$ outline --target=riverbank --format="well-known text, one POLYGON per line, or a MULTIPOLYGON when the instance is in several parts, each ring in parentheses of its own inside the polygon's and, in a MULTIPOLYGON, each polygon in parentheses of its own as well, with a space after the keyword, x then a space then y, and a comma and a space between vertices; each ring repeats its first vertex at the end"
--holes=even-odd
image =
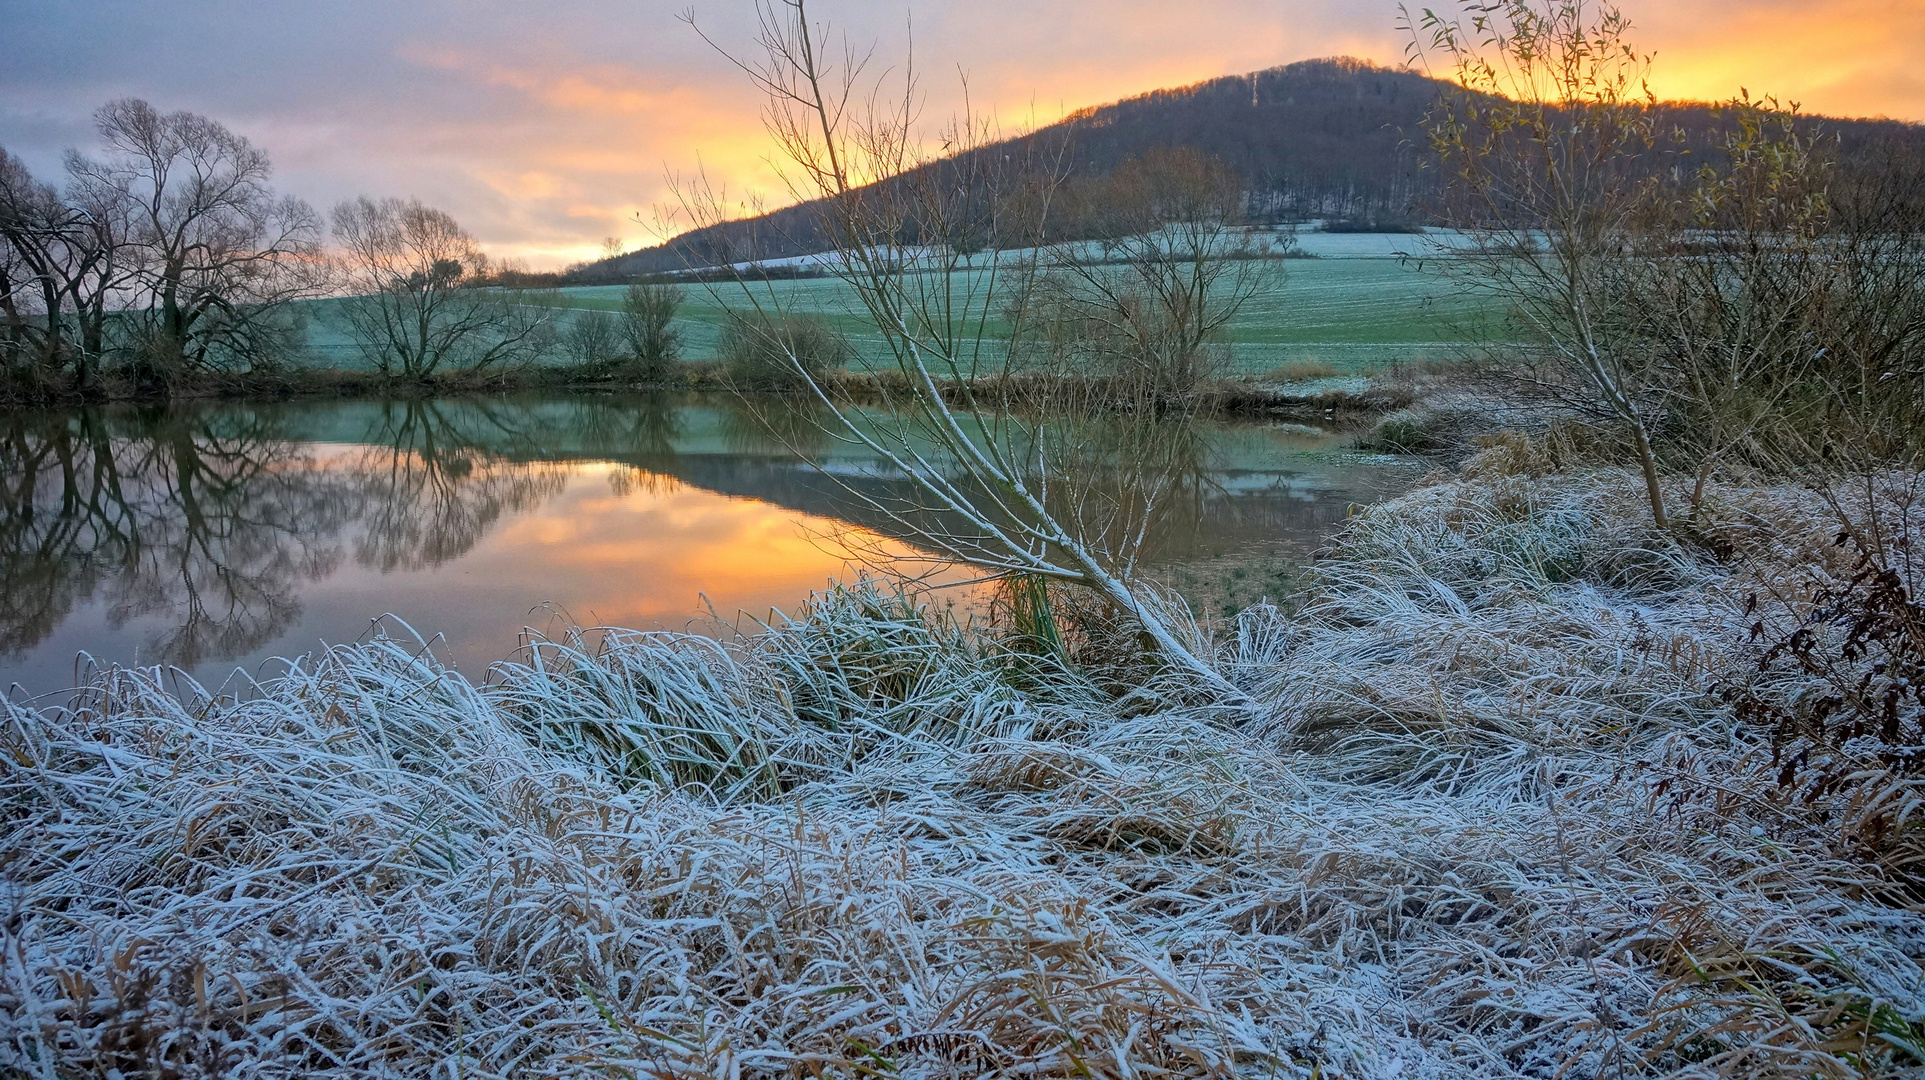
MULTIPOLYGON (((1072 628, 1070 669, 1017 638, 964 631, 862 588, 828 594, 801 618, 728 645, 665 634, 537 643, 481 686, 444 671, 418 642, 335 648, 241 702, 208 703, 141 672, 105 675, 66 708, 6 706, 0 773, 8 910, 1 1063, 24 1074, 177 1071, 180 1075, 1113 1076, 1900 1076, 1925 1064, 1925 918, 1917 882, 1917 781, 1859 741, 1836 745, 1767 726, 1831 684, 1800 666, 1772 666, 1766 650, 1854 572, 1825 500, 1795 489, 1711 487, 1686 540, 1636 517, 1638 479, 1618 470, 1550 473, 1527 441, 1496 440, 1454 475, 1358 514, 1290 612, 1260 605, 1195 640, 1256 704, 1215 700, 1153 672, 1095 621, 1072 628), (1823 761, 1833 781, 1806 788, 1801 769, 1823 761)), ((1917 512, 1891 490, 1869 497, 1905 534, 1917 512)))
MULTIPOLYGON (((336 369, 261 372, 247 375, 200 375, 160 388, 114 379, 101 380, 84 391, 67 386, 28 393, 17 387, 0 394, 0 404, 16 407, 209 401, 336 399, 420 399, 460 395, 542 391, 593 394, 653 392, 788 394, 813 399, 813 393, 799 387, 736 384, 718 362, 683 362, 671 379, 637 380, 566 367, 539 367, 508 371, 452 373, 421 379, 399 379, 373 372, 336 369)), ((1238 377, 1203 381, 1181 400, 1168 403, 1175 413, 1223 418, 1358 419, 1393 412, 1412 404, 1410 390, 1361 376, 1349 379, 1273 379, 1238 377)), ((911 390, 901 373, 836 370, 820 375, 824 388, 837 397, 864 404, 905 398, 911 390)), ((980 379, 973 388, 979 399, 1006 398, 1019 404, 1056 385, 1036 376, 980 379)), ((1094 382, 1083 388, 1091 400, 1112 399, 1121 407, 1139 395, 1094 382)), ((962 400, 962 385, 953 379, 938 381, 948 401, 962 400)))

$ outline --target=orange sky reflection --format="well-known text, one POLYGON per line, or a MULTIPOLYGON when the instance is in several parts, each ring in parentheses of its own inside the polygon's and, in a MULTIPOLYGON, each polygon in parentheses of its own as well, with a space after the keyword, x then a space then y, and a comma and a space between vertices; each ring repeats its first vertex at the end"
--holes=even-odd
MULTIPOLYGON (((833 580, 852 581, 857 569, 829 537, 847 525, 750 499, 736 498, 686 485, 611 483, 626 467, 596 463, 573 465, 564 489, 534 514, 507 521, 459 559, 435 571, 433 576, 463 576, 463 609, 477 608, 476 581, 485 582, 486 605, 496 607, 494 626, 482 640, 452 642, 465 664, 499 658, 506 644, 500 636, 500 622, 549 603, 579 624, 680 630, 705 620, 708 603, 728 622, 742 615, 765 618, 771 609, 791 611, 802 598, 833 580)), ((854 530, 861 540, 890 555, 907 558, 918 554, 908 546, 863 530, 854 530)), ((428 596, 421 597, 421 622, 398 611, 417 626, 443 627, 428 596)), ((951 568, 938 580, 967 581, 973 574, 951 568)), ((530 622, 541 630, 551 621, 537 612, 530 622)))

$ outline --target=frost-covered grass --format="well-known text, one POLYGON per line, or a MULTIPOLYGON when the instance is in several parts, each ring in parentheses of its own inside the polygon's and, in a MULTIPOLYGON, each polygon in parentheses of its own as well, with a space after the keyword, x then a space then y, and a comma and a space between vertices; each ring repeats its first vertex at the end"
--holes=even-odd
MULTIPOLYGON (((1258 375, 1284 362, 1323 361, 1354 377, 1402 360, 1451 358, 1467 335, 1478 340, 1487 317, 1477 298, 1457 294, 1438 273, 1389 256, 1389 250, 1408 250, 1423 238, 1304 234, 1312 246, 1390 245, 1379 257, 1342 257, 1287 261, 1240 310, 1226 331, 1237 373, 1258 375)), ((770 282, 753 286, 766 302, 778 304, 786 311, 819 317, 843 333, 856 349, 858 366, 890 366, 887 349, 848 283, 833 277, 770 282)), ((739 286, 690 286, 677 326, 691 360, 714 356, 730 310, 743 306, 739 286)), ((614 310, 620 304, 621 286, 593 286, 562 289, 560 302, 573 308, 614 310)), ((1007 328, 992 320, 988 333, 1006 337, 1007 328)), ((970 287, 959 275, 957 289, 970 287)))
POLYGON ((683 636, 619 633, 537 641, 480 687, 444 670, 415 643, 381 641, 334 649, 240 700, 182 699, 149 672, 109 672, 64 708, 8 706, 0 732, 0 1071, 27 1076, 1107 1076, 1208 1075, 1363 1077, 1903 1076, 1925 1064, 1925 923, 1914 899, 1837 845, 1822 808, 1782 798, 1766 745, 1736 722, 1717 690, 1754 661, 1741 604, 1763 567, 1794 564, 1830 541, 1821 507, 1788 490, 1713 490, 1701 529, 1718 543, 1686 547, 1639 524, 1635 478, 1610 472, 1536 479, 1474 464, 1468 474, 1359 513, 1295 614, 1253 608, 1217 636, 1216 661, 1259 705, 1226 707, 1157 680, 1116 698, 1117 673, 1063 671, 863 587, 834 591, 794 620, 726 645, 683 636))

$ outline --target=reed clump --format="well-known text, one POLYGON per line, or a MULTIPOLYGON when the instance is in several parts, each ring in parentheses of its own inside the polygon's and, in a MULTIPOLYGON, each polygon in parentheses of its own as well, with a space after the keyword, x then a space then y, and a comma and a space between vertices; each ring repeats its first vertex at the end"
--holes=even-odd
MULTIPOLYGON (((1851 583, 1853 555, 1835 553, 1836 499, 1803 489, 1708 486, 1692 533, 1658 530, 1617 509, 1643 496, 1640 475, 1610 468, 1545 471, 1546 452, 1495 442, 1458 473, 1356 516, 1292 611, 1254 607, 1218 633, 1185 632, 1255 704, 1218 702, 1101 633, 1033 596, 1017 633, 958 626, 868 582, 827 592, 805 610, 731 641, 619 631, 534 639, 481 685, 445 669, 416 640, 380 638, 302 658, 284 677, 215 694, 144 671, 103 671, 64 705, 7 703, 0 718, 1 1069, 24 1076, 1343 1076, 1911 1076, 1925 1065, 1925 916, 1890 843, 1871 850, 1851 816, 1870 788, 1782 784, 1785 737, 1731 693, 1795 712, 1829 677, 1767 653, 1832 596, 1793 588, 1817 568, 1851 583)), ((1833 726, 1802 731, 1837 760, 1898 761, 1833 726)), ((1918 829, 1916 803, 1886 801, 1885 836, 1918 829)))

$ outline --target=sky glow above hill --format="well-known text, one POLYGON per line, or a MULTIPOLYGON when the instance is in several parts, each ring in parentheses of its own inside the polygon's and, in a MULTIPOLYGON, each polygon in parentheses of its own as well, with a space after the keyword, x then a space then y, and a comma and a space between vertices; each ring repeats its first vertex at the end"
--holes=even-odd
MULTIPOLYGON (((741 196, 788 201, 767 167, 757 99, 742 77, 676 18, 689 0, 555 0, 537 5, 507 0, 339 0, 331 3, 93 0, 84 5, 20 1, 0 8, 0 142, 46 178, 56 178, 62 148, 93 145, 88 114, 107 99, 130 95, 211 115, 271 150, 282 188, 324 208, 356 194, 417 196, 451 211, 494 251, 546 267, 594 255, 610 234, 637 246, 656 240, 651 222, 674 201, 666 177, 702 169, 741 196)), ((877 71, 903 55, 912 30, 931 120, 952 114, 961 103, 957 71, 968 73, 971 99, 1013 130, 1135 93, 1339 53, 1397 65, 1404 57, 1394 0, 814 0, 814 8, 860 43, 877 42, 877 71)), ((1801 102, 1808 111, 1925 121, 1925 0, 1626 0, 1641 46, 1659 53, 1653 88, 1666 97, 1719 98, 1747 89, 1801 102)), ((696 19, 720 43, 747 47, 753 28, 748 0, 695 0, 696 19)))

